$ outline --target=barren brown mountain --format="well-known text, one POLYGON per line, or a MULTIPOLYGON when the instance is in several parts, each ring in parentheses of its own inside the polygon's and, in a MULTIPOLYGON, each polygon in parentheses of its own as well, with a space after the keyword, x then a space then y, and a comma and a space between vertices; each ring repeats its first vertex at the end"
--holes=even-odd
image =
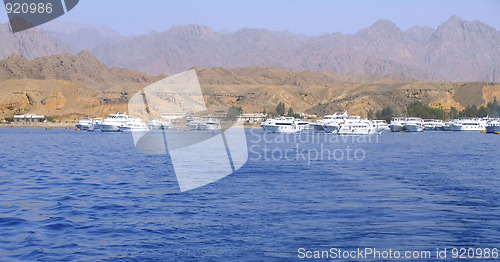
MULTIPOLYGON (((380 75, 356 74, 341 75, 327 70, 322 73, 303 72, 297 73, 285 69, 269 67, 255 67, 228 69, 218 67, 210 68, 195 67, 209 109, 214 110, 234 105, 243 107, 245 112, 273 111, 279 102, 284 102, 287 108, 292 107, 295 112, 307 112, 321 116, 336 111, 347 110, 352 114, 366 115, 369 109, 376 111, 387 105, 400 112, 410 103, 418 100, 430 105, 447 109, 453 106, 461 109, 468 105, 483 105, 496 97, 500 99, 500 84, 488 82, 462 83, 442 83, 420 82, 401 74, 380 75)), ((101 63, 88 52, 83 52, 78 55, 63 54, 44 57, 29 61, 20 56, 13 56, 0 62, 0 118, 11 117, 15 114, 34 113, 53 116, 57 119, 74 121, 83 116, 104 117, 111 113, 127 110, 128 99, 140 89, 166 76, 152 76, 139 72, 121 68, 110 68, 101 63)))

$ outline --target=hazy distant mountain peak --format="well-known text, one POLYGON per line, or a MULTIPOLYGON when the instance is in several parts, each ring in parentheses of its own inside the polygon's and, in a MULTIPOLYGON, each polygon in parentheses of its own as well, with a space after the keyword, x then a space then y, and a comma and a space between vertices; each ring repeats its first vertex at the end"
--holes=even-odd
POLYGON ((190 24, 186 25, 174 25, 167 31, 176 33, 180 32, 188 34, 199 35, 197 36, 206 35, 210 35, 215 33, 212 29, 211 27, 197 24, 190 24))
POLYGON ((436 31, 432 28, 427 26, 414 26, 404 32, 407 35, 416 42, 423 43, 432 36, 433 32, 436 31))
POLYGON ((380 36, 384 36, 396 34, 400 34, 402 32, 401 31, 397 25, 391 21, 386 19, 379 19, 371 26, 367 28, 361 30, 355 35, 358 36, 363 37, 380 36))
MULTIPOLYGON (((287 32, 275 32, 264 29, 243 28, 232 33, 214 32, 210 27, 196 24, 186 25, 176 25, 166 31, 131 37, 103 37, 101 27, 77 25, 81 29, 65 35, 51 34, 52 38, 48 37, 45 33, 34 30, 13 34, 9 32, 7 25, 0 25, 0 58, 6 58, 13 53, 21 54, 29 60, 40 56, 71 51, 77 53, 82 49, 90 50, 101 61, 110 66, 119 66, 138 70, 152 74, 175 73, 184 71, 195 66, 233 68, 255 66, 267 66, 283 68, 298 72, 303 71, 320 72, 324 70, 332 70, 340 74, 345 74, 349 71, 370 74, 377 73, 381 75, 394 74, 403 74, 420 80, 437 81, 500 81, 499 69, 500 59, 500 31, 479 21, 467 21, 457 16, 452 16, 435 30, 428 27, 415 26, 403 32, 396 24, 386 19, 381 19, 352 36, 338 33, 320 36, 308 37, 287 32)), ((80 54, 89 61, 93 59, 88 52, 80 54)))

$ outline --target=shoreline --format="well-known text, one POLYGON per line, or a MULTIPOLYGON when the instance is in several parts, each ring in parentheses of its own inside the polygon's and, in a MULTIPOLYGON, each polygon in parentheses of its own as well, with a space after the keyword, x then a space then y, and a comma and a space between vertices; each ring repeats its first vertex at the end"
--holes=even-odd
MULTIPOLYGON (((76 124, 78 123, 0 123, 0 128, 59 128, 72 129, 76 129, 76 124)), ((252 128, 260 128, 260 125, 256 124, 249 125, 245 124, 244 128, 254 129, 252 128)), ((181 127, 177 126, 176 126, 173 127, 176 128, 188 128, 184 126, 181 127)))
POLYGON ((0 123, 0 128, 64 128, 69 129, 73 128, 76 129, 76 123, 0 123))

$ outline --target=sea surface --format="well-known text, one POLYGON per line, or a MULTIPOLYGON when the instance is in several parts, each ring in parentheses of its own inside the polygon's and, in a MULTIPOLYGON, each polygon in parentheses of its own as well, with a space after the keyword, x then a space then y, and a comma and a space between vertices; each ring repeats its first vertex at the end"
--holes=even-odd
POLYGON ((247 129, 249 159, 245 165, 234 173, 214 183, 189 191, 181 193, 169 159, 166 155, 149 155, 136 152, 131 134, 90 132, 61 129, 25 128, 0 128, 0 261, 437 261, 435 251, 446 249, 447 258, 440 261, 496 261, 500 259, 452 258, 452 248, 472 248, 476 254, 500 247, 500 135, 468 132, 383 133, 379 136, 338 136, 326 134, 304 133, 297 135, 264 134, 261 129, 247 129), (343 259, 333 257, 336 250, 353 251, 359 248, 390 252, 432 251, 432 257, 415 259, 366 257, 343 259), (324 257, 307 259, 321 252, 324 257))

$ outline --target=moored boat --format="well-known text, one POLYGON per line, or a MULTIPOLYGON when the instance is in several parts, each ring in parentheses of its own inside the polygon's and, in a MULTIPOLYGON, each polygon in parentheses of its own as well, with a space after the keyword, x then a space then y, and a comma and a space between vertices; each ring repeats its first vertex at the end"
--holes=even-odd
POLYGON ((306 129, 306 128, 309 123, 293 117, 280 117, 272 119, 267 119, 266 121, 261 123, 261 125, 266 132, 283 133, 293 133, 300 132, 306 129))
POLYGON ((487 118, 473 118, 471 119, 460 119, 456 120, 450 125, 450 129, 453 131, 486 131, 486 128, 487 118))
POLYGON ((336 134, 345 135, 373 135, 380 134, 384 131, 373 121, 364 119, 362 120, 346 120, 344 123, 340 124, 340 127, 336 134))
POLYGON ((105 119, 103 121, 99 126, 99 129, 103 132, 118 132, 120 131, 119 126, 124 126, 129 119, 125 112, 123 113, 119 112, 115 114, 111 114, 105 119))
POLYGON ((500 133, 500 119, 492 119, 488 121, 485 129, 486 131, 486 133, 500 133))
POLYGON ((87 130, 91 129, 93 125, 93 121, 92 118, 86 117, 84 118, 83 118, 76 124, 76 128, 82 130, 87 130))
POLYGON ((405 122, 403 122, 405 118, 403 117, 393 117, 390 122, 389 127, 392 133, 393 132, 399 132, 403 131, 404 123, 405 122))
POLYGON ((413 117, 409 117, 405 119, 404 124, 403 131, 410 132, 420 132, 424 131, 424 129, 423 122, 421 118, 413 117))
POLYGON ((143 132, 148 131, 150 130, 146 124, 141 119, 135 118, 129 118, 127 122, 124 123, 126 124, 120 125, 118 127, 119 131, 122 132, 143 132))
POLYGON ((359 120, 361 116, 349 116, 347 112, 337 112, 332 115, 325 115, 322 119, 317 121, 313 125, 315 131, 318 132, 322 132, 333 133, 338 131, 340 127, 340 124, 346 121, 347 120, 359 120))
POLYGON ((442 120, 438 119, 423 119, 423 124, 425 132, 426 131, 433 131, 440 130, 443 128, 444 124, 442 120))

